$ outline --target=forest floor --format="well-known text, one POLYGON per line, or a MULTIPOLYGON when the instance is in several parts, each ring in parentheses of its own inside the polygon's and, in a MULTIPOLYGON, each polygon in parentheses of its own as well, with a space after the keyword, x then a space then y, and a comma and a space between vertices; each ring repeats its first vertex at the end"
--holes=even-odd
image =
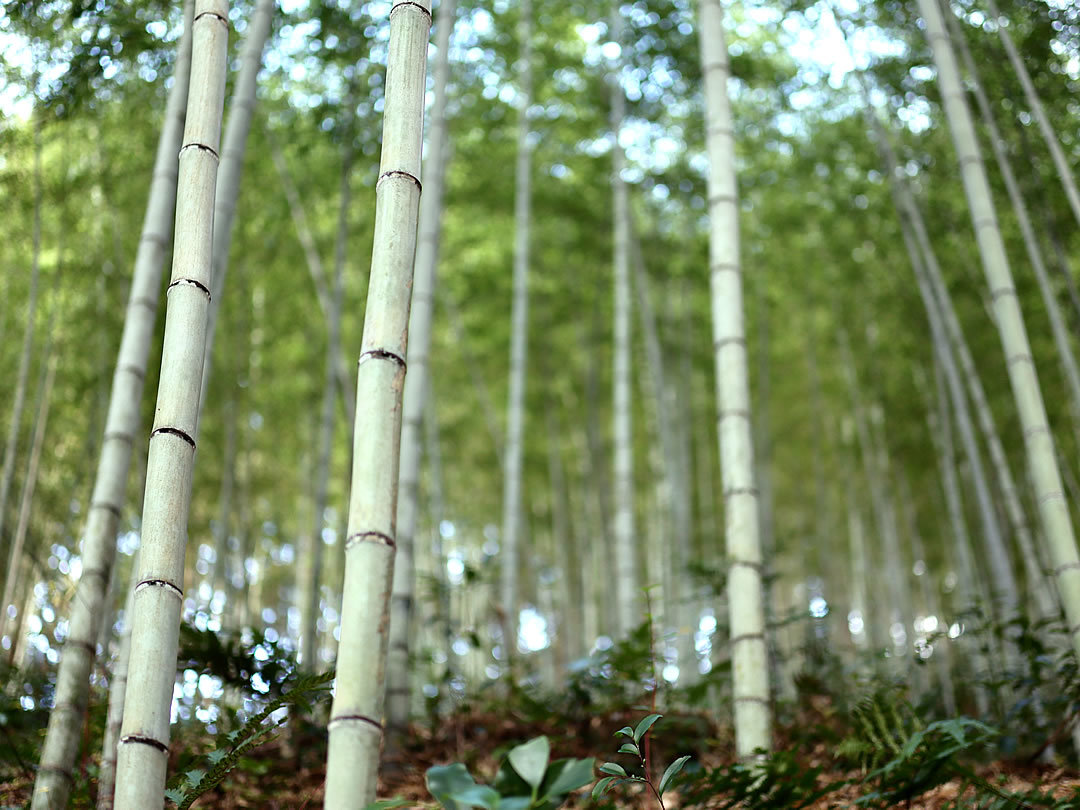
MULTIPOLYGON (((498 767, 496 756, 504 753, 509 746, 544 733, 552 740, 552 757, 597 757, 597 763, 616 758, 610 730, 635 721, 631 715, 594 716, 572 728, 555 716, 548 722, 527 721, 511 712, 487 712, 448 716, 436 727, 416 726, 406 748, 383 768, 378 796, 401 798, 420 807, 436 806, 425 788, 425 771, 433 765, 463 761, 479 781, 490 781, 498 767)), ((289 733, 265 744, 251 754, 226 779, 222 786, 204 795, 193 806, 197 808, 280 810, 315 810, 322 807, 325 772, 325 740, 311 730, 289 733)), ((1019 761, 999 760, 978 766, 978 775, 1003 791, 1017 794, 1038 788, 1061 799, 1080 794, 1080 771, 1019 761)), ((678 742, 661 733, 652 741, 654 761, 666 762, 694 747, 693 755, 705 768, 717 768, 733 761, 730 734, 700 716, 685 715, 678 742), (686 735, 686 729, 696 725, 703 732, 694 746, 686 735)), ((839 770, 828 744, 820 742, 800 749, 798 741, 781 734, 780 743, 797 747, 799 762, 823 769, 817 778, 820 785, 848 779, 857 782, 864 774, 839 770)), ((896 806, 919 810, 955 807, 963 784, 955 778, 896 806)), ((0 783, 0 810, 28 806, 33 780, 28 771, 23 777, 0 783)), ((849 784, 808 806, 814 808, 854 808, 866 789, 858 784, 849 784)), ((658 806, 641 792, 616 789, 606 797, 618 808, 652 808, 658 806)), ((89 758, 82 763, 82 785, 93 785, 97 762, 89 758)), ((71 808, 93 808, 91 796, 75 794, 71 808)), ((665 806, 670 810, 683 806, 676 790, 665 794, 665 806)), ((175 742, 170 771, 181 761, 180 748, 193 741, 181 739, 175 742)), ((595 807, 585 789, 571 808, 595 807)), ((1079 806, 1071 804, 1055 804, 1057 808, 1079 806)), ((963 806, 984 807, 982 803, 963 806)))

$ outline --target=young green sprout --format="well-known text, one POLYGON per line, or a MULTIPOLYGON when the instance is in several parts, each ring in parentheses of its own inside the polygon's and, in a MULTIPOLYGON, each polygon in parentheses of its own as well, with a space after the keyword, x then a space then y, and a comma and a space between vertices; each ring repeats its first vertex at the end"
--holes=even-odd
POLYGON ((653 782, 649 766, 649 749, 647 735, 655 723, 662 718, 662 714, 650 714, 641 720, 635 729, 627 726, 614 733, 616 737, 627 737, 631 741, 622 743, 619 749, 619 753, 631 754, 639 759, 643 775, 629 774, 621 765, 609 761, 600 766, 599 771, 609 775, 600 779, 594 787, 591 794, 593 798, 599 797, 614 785, 626 782, 643 782, 656 798, 661 809, 666 810, 663 800, 663 795, 689 759, 689 755, 679 757, 668 766, 658 784, 653 782))

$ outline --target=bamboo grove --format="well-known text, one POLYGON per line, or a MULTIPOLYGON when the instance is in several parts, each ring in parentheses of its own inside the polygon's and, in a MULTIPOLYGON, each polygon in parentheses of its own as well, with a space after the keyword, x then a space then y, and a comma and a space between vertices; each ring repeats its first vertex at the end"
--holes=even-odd
MULTIPOLYGON (((1022 626, 1061 657, 1080 656, 1080 560, 1074 528, 1080 502, 1080 198, 1079 193, 1080 10, 1054 0, 770 3, 699 0, 342 3, 332 0, 63 5, 16 0, 0 12, 5 57, 0 92, 0 394, 4 447, 0 475, 1 639, 4 692, 44 721, 31 806, 66 808, 86 757, 96 757, 98 808, 160 807, 169 775, 170 727, 256 712, 220 681, 174 663, 187 630, 262 642, 310 674, 337 669, 331 710, 311 717, 328 735, 325 807, 349 809, 375 801, 378 772, 409 744, 410 722, 426 709, 443 713, 475 689, 550 688, 648 622, 653 684, 706 685, 708 711, 730 718, 738 757, 758 761, 775 746, 776 716, 814 666, 889 674, 949 714, 1007 715, 1009 695, 970 675, 1022 671, 1022 626), (989 646, 971 639, 980 623, 1005 627, 989 646), (95 706, 102 707, 104 738, 83 734, 95 706)), ((1027 710, 1043 725, 1068 684, 1051 678, 1027 710)), ((1080 733, 1057 752, 1076 762, 1080 733)))

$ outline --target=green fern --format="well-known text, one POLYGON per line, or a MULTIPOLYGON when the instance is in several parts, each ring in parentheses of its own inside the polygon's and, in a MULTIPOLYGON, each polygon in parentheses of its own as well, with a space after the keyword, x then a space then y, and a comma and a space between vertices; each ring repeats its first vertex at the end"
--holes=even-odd
POLYGON ((195 768, 178 775, 165 793, 167 799, 176 804, 179 810, 188 810, 201 796, 218 786, 246 754, 274 738, 276 730, 287 721, 287 716, 267 724, 267 718, 283 707, 295 707, 309 714, 313 703, 329 694, 335 671, 328 672, 299 676, 290 689, 268 703, 263 709, 254 715, 240 728, 221 737, 219 747, 205 756, 208 769, 195 768))

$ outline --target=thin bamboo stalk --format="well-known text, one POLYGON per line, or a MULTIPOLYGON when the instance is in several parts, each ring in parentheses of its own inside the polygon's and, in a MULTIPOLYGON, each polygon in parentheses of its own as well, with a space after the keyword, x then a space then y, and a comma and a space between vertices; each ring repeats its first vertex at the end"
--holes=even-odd
POLYGON ((180 151, 173 265, 168 293, 162 363, 153 431, 150 436, 138 574, 135 580, 129 679, 134 688, 127 689, 118 755, 115 805, 122 810, 143 810, 163 804, 169 735, 169 722, 183 591, 184 555, 199 409, 211 281, 211 236, 214 225, 214 195, 227 62, 228 10, 227 0, 197 0, 193 26, 192 70, 183 145, 180 151))
POLYGON ((395 554, 396 506, 400 460, 401 402, 404 383, 410 301, 419 201, 427 47, 431 18, 429 3, 400 0, 391 7, 381 162, 376 192, 375 227, 365 322, 358 368, 357 401, 367 404, 356 417, 349 516, 345 544, 345 573, 336 687, 331 711, 325 807, 334 810, 365 806, 374 800, 380 743, 382 739, 391 589, 395 554))
POLYGON ((256 0, 245 34, 240 60, 240 69, 236 78, 222 144, 214 205, 214 224, 212 250, 211 298, 206 331, 204 371, 202 375, 199 405, 200 414, 205 401, 211 376, 212 353, 219 309, 224 291, 235 214, 248 136, 256 103, 256 83, 262 60, 262 53, 270 33, 275 0, 256 0))
MULTIPOLYGON (((97 471, 82 546, 82 570, 72 605, 69 627, 58 670, 56 690, 32 801, 33 810, 66 807, 89 697, 89 680, 103 608, 115 559, 117 530, 124 505, 133 444, 139 428, 145 374, 158 305, 162 267, 171 231, 176 196, 177 156, 182 141, 191 63, 191 34, 194 2, 187 0, 184 10, 184 31, 178 45, 173 86, 169 92, 134 269, 124 325, 113 380, 97 471)), ((102 774, 98 804, 104 809, 113 806, 112 771, 102 774)), ((115 743, 103 751, 103 762, 115 762, 115 743)), ((115 690, 116 678, 110 682, 110 691, 115 690)), ((122 709, 122 686, 118 699, 122 709)))
MULTIPOLYGON (((266 135, 270 145, 270 155, 280 178, 290 212, 319 304, 325 318, 329 321, 333 304, 330 293, 327 288, 326 275, 304 207, 280 146, 271 129, 267 126, 266 135)), ((352 425, 355 420, 355 392, 343 350, 339 344, 338 353, 334 361, 334 374, 341 393, 347 424, 352 425)), ((352 105, 351 99, 347 104, 352 105)))
POLYGON ((987 0, 987 8, 997 24, 997 29, 1008 58, 1021 85, 1031 113, 1039 126, 1078 226, 1080 226, 1080 194, 1067 159, 1024 62, 1008 31, 1008 27, 1001 23, 1001 14, 995 0, 987 0))
POLYGON ((455 22, 456 0, 441 0, 435 22, 437 56, 433 67, 434 91, 425 182, 427 187, 421 203, 409 329, 408 368, 403 397, 403 415, 397 524, 397 550, 392 590, 390 644, 388 657, 387 716, 387 750, 396 751, 399 747, 407 725, 409 710, 409 646, 412 635, 416 582, 414 570, 414 553, 419 510, 419 477, 423 440, 423 427, 430 373, 429 359, 448 147, 446 107, 446 91, 449 75, 449 45, 455 22))
POLYGON ((735 137, 727 84, 730 72, 720 0, 701 0, 699 32, 705 92, 706 144, 709 156, 708 201, 710 228, 710 282, 720 441, 724 489, 726 538, 729 570, 728 583, 736 745, 737 754, 743 758, 771 749, 771 719, 762 576, 762 552, 759 534, 758 493, 754 478, 751 417, 743 311, 742 271, 739 254, 738 209, 735 169, 735 137))
POLYGON ((990 102, 980 81, 974 60, 956 18, 946 10, 945 16, 953 41, 957 45, 971 84, 971 88, 989 137, 992 149, 1021 233, 1027 255, 1036 279, 1046 310, 1063 375, 1069 392, 1068 405, 1075 434, 1080 438, 1080 369, 1073 351, 1064 317, 1050 278, 1035 229, 1017 179, 1010 163, 1007 146, 996 124, 990 102))
POLYGON ((1036 369, 994 208, 990 188, 959 78, 959 72, 936 0, 918 0, 936 65, 943 102, 957 152, 984 268, 993 301, 994 312, 1004 351, 1041 518, 1055 568, 1054 573, 1069 626, 1070 641, 1080 656, 1080 562, 1067 502, 1063 489, 1036 369))
MULTIPOLYGON (((39 386, 38 403, 30 454, 22 490, 16 528, 8 559, 7 571, 13 573, 19 570, 29 526, 33 496, 37 481, 56 368, 56 355, 50 355, 48 359, 44 377, 39 386)), ((0 636, 8 615, 8 607, 14 604, 15 588, 20 576, 10 575, 5 578, 3 594, 0 598, 0 636)), ((20 604, 18 615, 21 624, 24 617, 20 604)), ((22 633, 16 633, 11 637, 19 638, 22 633)))
MULTIPOLYGON (((610 82, 612 150, 614 308, 613 399, 614 566, 616 633, 626 636, 638 622, 636 554, 637 545, 634 506, 634 475, 631 370, 631 284, 629 260, 630 223, 628 189, 622 175, 625 165, 625 157, 620 140, 626 104, 621 72, 624 62, 621 53, 612 64, 610 82)), ((610 39, 622 48, 624 24, 619 4, 615 1, 610 14, 610 39)))
POLYGON ((12 413, 5 445, 3 465, 0 475, 0 549, 3 549, 4 525, 8 500, 14 476, 18 440, 25 402, 34 335, 34 328, 39 290, 41 245, 41 217, 43 204, 41 112, 33 114, 34 138, 33 179, 34 197, 30 286, 22 344, 12 403, 12 413))
POLYGON ((529 113, 533 97, 532 50, 532 0, 522 0, 520 7, 519 38, 520 55, 518 87, 519 99, 516 165, 515 170, 515 227, 510 362, 506 441, 505 445, 499 603, 503 656, 507 666, 512 665, 517 646, 518 624, 518 574, 521 528, 521 475, 523 452, 524 406, 528 335, 528 275, 530 250, 531 186, 531 154, 529 113))

